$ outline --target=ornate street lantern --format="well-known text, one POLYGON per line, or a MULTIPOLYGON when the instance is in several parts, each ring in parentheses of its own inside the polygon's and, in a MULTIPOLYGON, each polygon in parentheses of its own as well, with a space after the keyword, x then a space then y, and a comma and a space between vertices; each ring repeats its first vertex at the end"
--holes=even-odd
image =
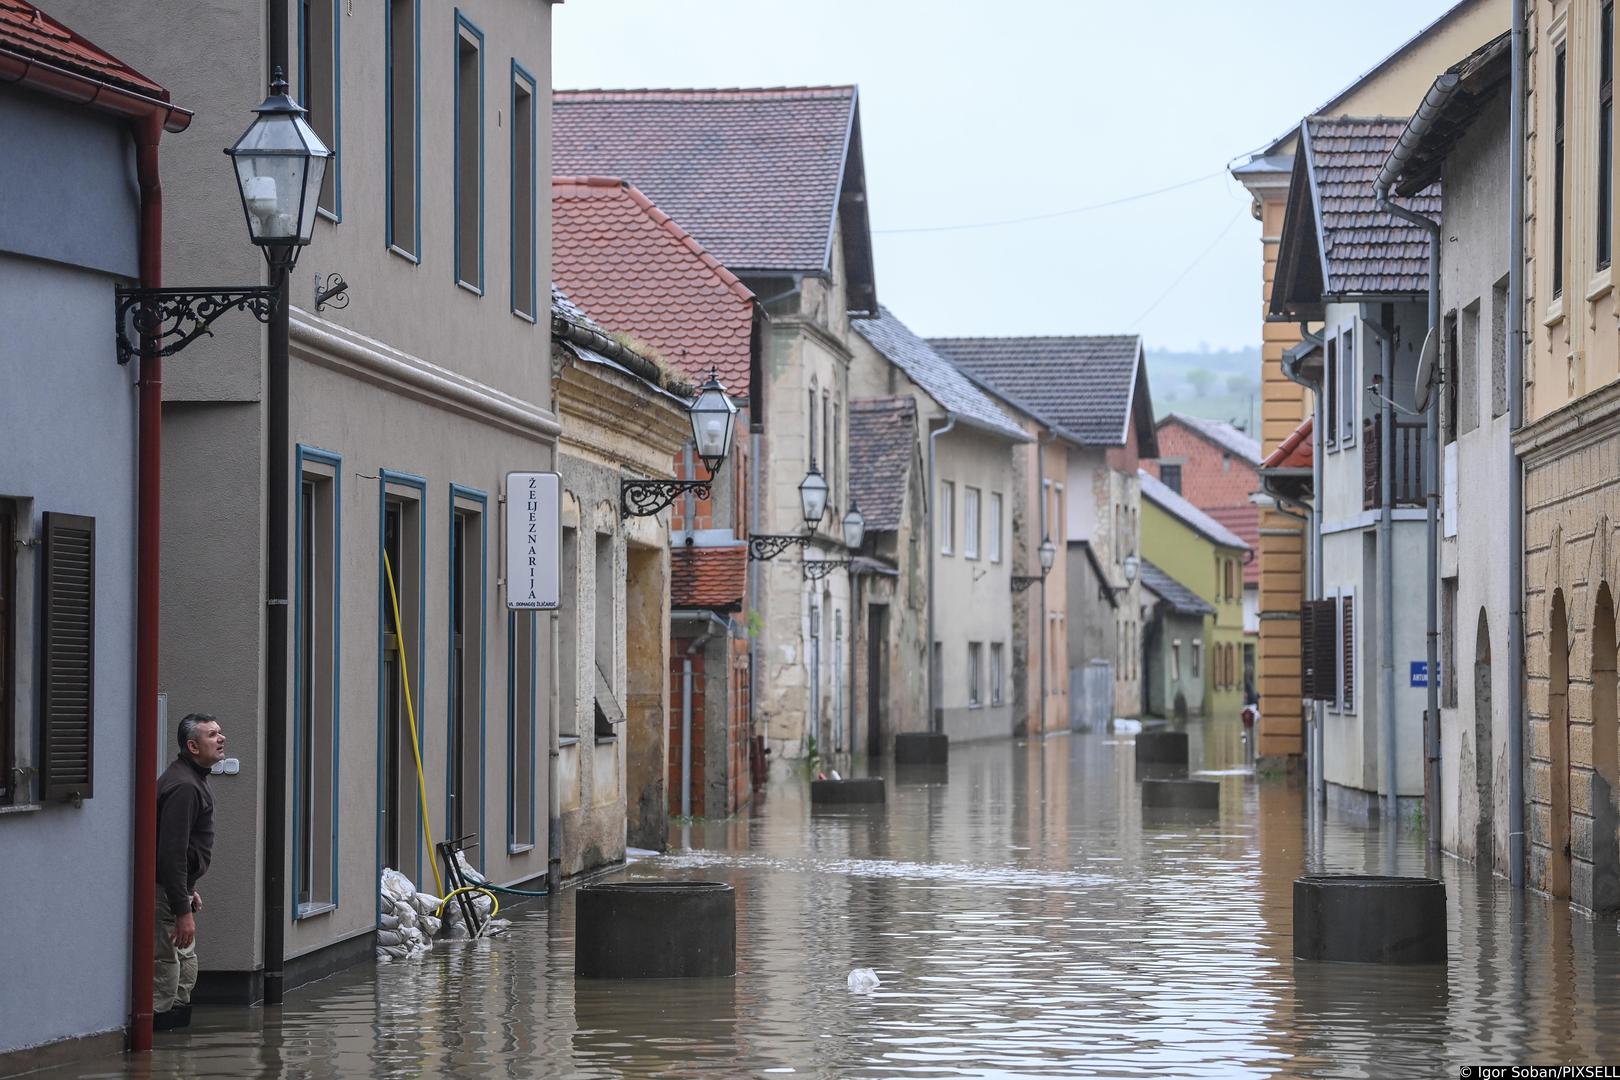
POLYGON ((808 529, 813 530, 817 528, 825 512, 828 495, 828 484, 812 458, 809 470, 799 486, 803 519, 808 529))
POLYGON ((738 410, 717 377, 717 372, 711 370, 711 376, 700 388, 699 394, 689 410, 694 440, 698 454, 712 477, 716 474, 728 456, 733 439, 738 410))
POLYGON ((858 551, 862 544, 864 538, 865 522, 864 517, 852 497, 850 508, 844 517, 842 522, 845 545, 851 551, 858 551))
POLYGON ((232 158, 251 241, 262 248, 271 267, 278 270, 290 270, 298 257, 299 249, 311 241, 320 189, 332 154, 305 119, 305 111, 288 95, 286 82, 279 67, 271 84, 269 96, 254 111, 258 115, 234 146, 224 151, 232 158))
POLYGON ((1049 537, 1043 539, 1038 549, 1039 560, 1042 570, 1043 577, 1050 572, 1055 563, 1056 555, 1056 547, 1049 537))

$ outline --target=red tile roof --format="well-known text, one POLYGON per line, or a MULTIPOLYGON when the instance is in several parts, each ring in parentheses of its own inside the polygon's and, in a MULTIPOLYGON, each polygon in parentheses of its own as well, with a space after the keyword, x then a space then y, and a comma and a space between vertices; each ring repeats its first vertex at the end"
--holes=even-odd
POLYGON ((1313 424, 1312 418, 1308 418, 1279 445, 1276 450, 1261 463, 1261 469, 1297 468, 1310 469, 1313 465, 1312 432, 1313 424))
POLYGON ((558 286, 602 323, 624 332, 657 351, 665 361, 701 382, 714 367, 733 397, 747 397, 755 295, 694 238, 636 188, 615 178, 553 178, 553 277, 558 286))
POLYGON ((850 309, 875 314, 876 297, 855 86, 754 89, 564 90, 553 93, 553 171, 560 175, 619 176, 640 188, 662 209, 696 235, 715 258, 738 273, 830 273, 834 226, 842 231, 850 309))
POLYGON ((106 82, 130 91, 167 102, 170 94, 163 87, 85 39, 26 0, 0 0, 0 50, 55 66, 81 76, 106 82))
POLYGON ((1260 508, 1251 504, 1206 508, 1207 513, 1246 542, 1254 554, 1244 563, 1244 584, 1259 584, 1259 562, 1257 556, 1260 544, 1260 508))
POLYGON ((730 547, 681 547, 673 550, 671 556, 671 603, 674 608, 703 608, 733 611, 741 609, 746 593, 748 549, 744 544, 730 547))

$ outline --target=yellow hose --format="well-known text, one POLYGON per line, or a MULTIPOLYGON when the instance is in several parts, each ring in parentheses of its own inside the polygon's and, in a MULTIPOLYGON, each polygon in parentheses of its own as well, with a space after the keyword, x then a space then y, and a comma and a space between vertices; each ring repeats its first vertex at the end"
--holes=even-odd
POLYGON ((436 890, 442 893, 443 884, 437 861, 432 855, 433 845, 415 712, 410 686, 409 669, 396 586, 389 556, 385 550, 383 555, 397 642, 400 650, 403 689, 410 729, 414 761, 417 775, 423 832, 431 868, 435 877, 436 890))
POLYGON ((446 907, 455 896, 462 893, 483 893, 491 898, 493 906, 490 918, 497 916, 500 910, 498 899, 492 891, 481 886, 474 885, 457 888, 444 897, 435 912, 435 917, 441 917, 446 907))

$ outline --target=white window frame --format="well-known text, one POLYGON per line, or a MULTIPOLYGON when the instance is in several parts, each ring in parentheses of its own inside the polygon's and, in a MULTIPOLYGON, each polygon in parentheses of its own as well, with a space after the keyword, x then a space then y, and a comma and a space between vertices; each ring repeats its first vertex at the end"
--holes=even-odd
POLYGON ((970 708, 982 707, 982 685, 983 643, 970 640, 967 647, 968 659, 968 704, 970 708))
POLYGON ((1182 642, 1180 638, 1172 639, 1171 664, 1171 677, 1174 682, 1179 682, 1181 678, 1181 650, 1182 642))
POLYGON ((947 556, 954 555, 954 522, 955 486, 954 481, 941 480, 938 496, 939 506, 939 521, 938 526, 940 554, 947 556))
POLYGON ((977 560, 980 556, 980 526, 981 492, 979 488, 965 485, 963 492, 963 558, 977 560))
POLYGON ((1000 642, 992 642, 990 646, 990 705, 999 706, 1004 703, 1004 645, 1000 642))
POLYGON ((1203 665, 1202 661, 1203 643, 1201 638, 1194 638, 1191 642, 1190 652, 1191 676, 1194 680, 1203 678, 1203 665))
POLYGON ((1002 561, 1002 545, 1001 541, 1003 500, 1000 492, 990 492, 987 537, 988 557, 990 562, 998 564, 1002 561))
POLYGON ((1356 446, 1361 414, 1360 370, 1361 364, 1359 319, 1352 319, 1348 326, 1338 329, 1339 345, 1340 425, 1338 444, 1339 449, 1347 449, 1356 446))

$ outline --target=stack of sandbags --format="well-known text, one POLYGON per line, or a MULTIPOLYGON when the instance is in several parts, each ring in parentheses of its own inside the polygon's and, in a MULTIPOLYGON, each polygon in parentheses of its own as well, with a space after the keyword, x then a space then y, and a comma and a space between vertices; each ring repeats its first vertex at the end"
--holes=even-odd
POLYGON ((415 959, 431 951, 433 938, 440 932, 442 922, 434 913, 440 903, 439 898, 417 891, 413 883, 400 872, 386 867, 381 876, 379 896, 381 902, 376 953, 379 963, 400 959, 415 959))

